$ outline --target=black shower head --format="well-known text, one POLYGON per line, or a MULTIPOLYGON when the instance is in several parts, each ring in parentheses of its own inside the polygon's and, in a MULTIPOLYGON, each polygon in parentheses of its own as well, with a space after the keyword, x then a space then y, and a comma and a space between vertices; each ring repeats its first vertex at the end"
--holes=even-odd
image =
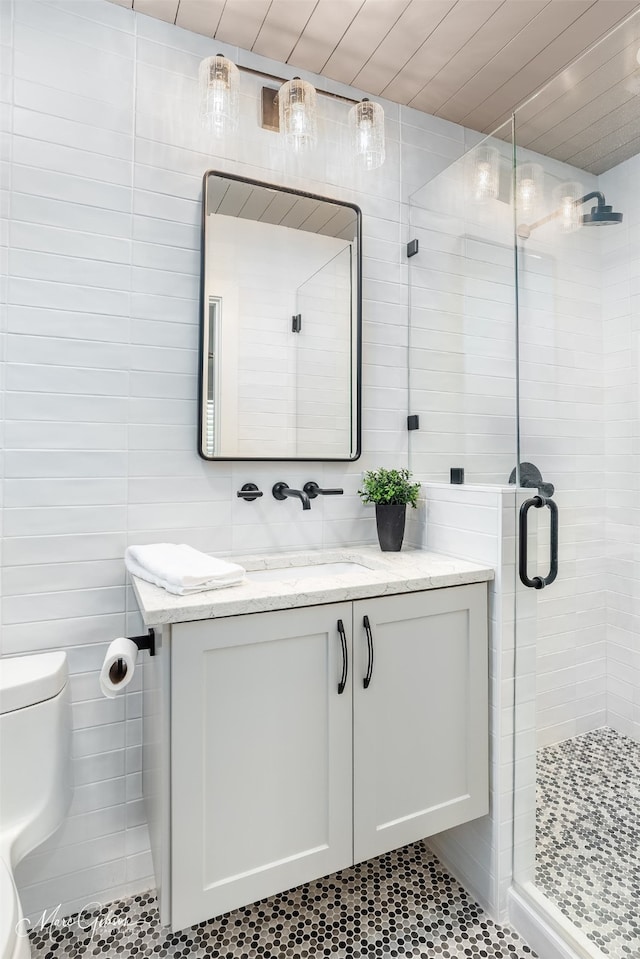
MULTIPOLYGON (((577 208, 590 200, 597 199, 597 205, 591 208, 591 212, 580 216, 581 225, 597 225, 618 224, 623 221, 623 214, 613 211, 612 207, 606 204, 604 194, 596 190, 570 202, 577 208)), ((520 224, 517 229, 518 236, 523 239, 528 239, 533 231, 539 227, 561 216, 563 212, 561 207, 542 218, 531 224, 520 224)))
POLYGON ((598 225, 617 224, 622 222, 624 214, 613 211, 612 206, 606 205, 604 195, 600 193, 594 193, 583 199, 582 202, 592 198, 598 198, 598 204, 591 208, 591 212, 583 215, 581 219, 583 225, 598 225))

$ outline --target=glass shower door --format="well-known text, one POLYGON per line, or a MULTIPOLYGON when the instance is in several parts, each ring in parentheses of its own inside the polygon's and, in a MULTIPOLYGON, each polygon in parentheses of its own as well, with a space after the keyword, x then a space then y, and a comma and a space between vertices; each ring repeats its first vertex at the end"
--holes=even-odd
POLYGON ((640 303, 637 293, 640 274, 640 141, 640 100, 629 85, 640 80, 632 60, 640 42, 640 16, 632 17, 516 113, 515 233, 517 245, 519 424, 520 484, 531 488, 531 501, 519 535, 519 581, 516 596, 516 724, 514 879, 554 919, 567 938, 595 955, 630 956, 640 954, 637 883, 640 872, 640 695, 640 509, 639 431, 640 303))

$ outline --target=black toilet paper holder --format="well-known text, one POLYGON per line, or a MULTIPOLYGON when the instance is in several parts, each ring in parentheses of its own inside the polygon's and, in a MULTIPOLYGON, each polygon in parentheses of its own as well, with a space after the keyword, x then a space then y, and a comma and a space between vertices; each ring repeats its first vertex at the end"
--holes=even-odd
POLYGON ((130 641, 134 642, 140 651, 149 650, 150 656, 154 656, 156 651, 155 646, 155 632, 153 628, 149 628, 147 634, 135 637, 129 637, 130 641))
MULTIPOLYGON (((151 656, 155 656, 155 632, 153 628, 149 628, 147 634, 135 637, 128 637, 128 639, 136 644, 139 650, 148 650, 151 656)), ((123 679, 126 675, 127 671, 124 659, 118 658, 110 668, 109 675, 113 682, 117 682, 123 679)))

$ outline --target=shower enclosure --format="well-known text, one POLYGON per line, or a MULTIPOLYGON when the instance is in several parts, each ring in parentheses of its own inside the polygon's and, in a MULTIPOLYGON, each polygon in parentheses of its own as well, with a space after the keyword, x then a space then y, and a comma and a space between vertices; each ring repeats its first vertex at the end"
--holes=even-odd
POLYGON ((512 916, 543 923, 546 937, 558 936, 580 956, 640 956, 640 222, 640 13, 635 13, 523 106, 502 127, 484 139, 470 131, 460 157, 410 197, 410 239, 418 239, 418 253, 410 258, 410 413, 420 416, 420 429, 410 434, 411 468, 427 486, 427 522, 412 535, 420 544, 493 561, 498 571, 492 599, 492 811, 489 818, 437 838, 434 848, 497 916, 506 914, 512 884, 512 916), (449 484, 451 467, 464 468, 465 485, 449 484))

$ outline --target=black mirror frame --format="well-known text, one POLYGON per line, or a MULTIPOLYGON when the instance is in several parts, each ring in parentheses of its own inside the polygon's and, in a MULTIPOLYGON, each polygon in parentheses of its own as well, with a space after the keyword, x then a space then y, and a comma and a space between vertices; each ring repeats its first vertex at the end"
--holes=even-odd
POLYGON ((198 437, 197 448, 199 456, 207 462, 241 461, 250 462, 354 462, 361 457, 362 411, 362 213, 360 207, 355 204, 299 190, 216 170, 206 170, 203 176, 202 188, 201 249, 200 263, 199 334, 198 407, 198 437), (205 322, 205 231, 207 212, 207 178, 213 175, 252 185, 259 186, 352 209, 356 215, 357 260, 356 269, 356 363, 355 408, 356 422, 354 455, 348 457, 330 458, 304 457, 275 457, 207 456, 203 448, 203 405, 204 365, 207 359, 204 354, 205 322))

